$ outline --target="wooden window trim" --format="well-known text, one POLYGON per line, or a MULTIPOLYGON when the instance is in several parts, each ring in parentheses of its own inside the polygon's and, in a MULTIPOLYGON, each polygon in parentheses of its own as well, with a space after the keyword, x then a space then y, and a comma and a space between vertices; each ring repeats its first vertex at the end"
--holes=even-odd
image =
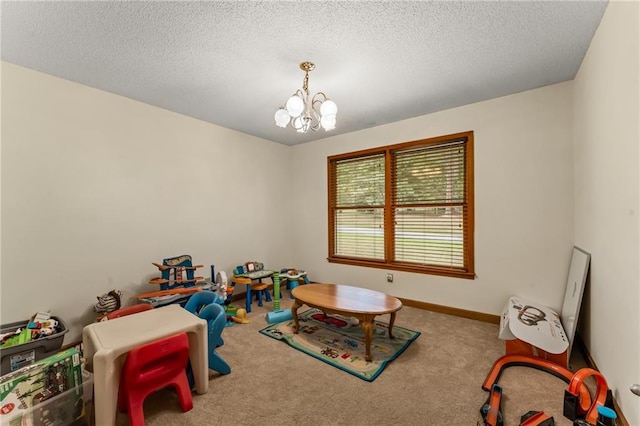
POLYGON ((391 145, 335 155, 327 157, 328 195, 328 262, 334 263, 435 275, 469 279, 475 279, 474 242, 474 165, 473 161, 474 153, 473 144, 474 138, 473 131, 459 133, 391 145), (391 206, 391 183, 392 153, 416 147, 434 145, 450 141, 457 141, 465 138, 465 171, 466 181, 465 185, 467 212, 466 221, 467 225, 464 231, 464 268, 455 268, 432 266, 427 266, 390 260, 394 251, 394 239, 387 236, 393 232, 393 216, 391 206), (354 258, 335 255, 335 219, 334 215, 335 201, 334 185, 335 179, 335 165, 337 161, 374 155, 382 153, 385 155, 385 206, 384 213, 385 243, 385 260, 354 258))

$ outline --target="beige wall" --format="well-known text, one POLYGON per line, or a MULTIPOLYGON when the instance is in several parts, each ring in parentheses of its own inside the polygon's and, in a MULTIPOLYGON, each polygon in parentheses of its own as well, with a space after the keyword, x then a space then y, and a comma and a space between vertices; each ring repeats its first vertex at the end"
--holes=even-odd
POLYGON ((145 283, 159 272, 151 263, 174 255, 191 254, 195 262, 206 265, 201 274, 209 278, 211 264, 230 275, 233 266, 254 259, 277 267, 290 264, 290 250, 286 237, 290 215, 280 202, 290 181, 284 167, 277 167, 291 156, 288 147, 206 123, 118 96, 2 62, 2 220, 1 320, 3 324, 23 320, 38 310, 51 310, 63 318, 71 330, 65 337, 65 343, 80 340, 81 326, 95 319, 92 308, 97 296, 116 288, 124 291, 126 297, 158 288, 145 283))
POLYGON ((482 312, 499 313, 508 295, 517 294, 560 308, 573 238, 573 182, 571 138, 571 83, 560 84, 289 148, 80 85, 5 63, 3 67, 2 190, 2 323, 19 320, 28 312, 46 308, 65 313, 74 328, 93 316, 90 310, 96 296, 116 287, 132 294, 149 289, 146 280, 157 273, 151 263, 170 255, 190 253, 198 263, 213 264, 229 272, 239 262, 255 258, 276 265, 292 264, 308 270, 313 280, 365 286, 408 298, 482 312), (465 280, 396 272, 394 285, 386 284, 384 270, 327 264, 326 155, 467 130, 475 130, 476 254, 477 280, 465 280), (282 205, 283 194, 295 194, 296 205, 282 205), (24 296, 25 288, 32 289, 27 306, 14 303, 24 296), (233 203, 252 191, 251 203, 233 203), (289 167, 272 167, 290 157, 289 167))
POLYGON ((585 301, 584 322, 580 328, 594 360, 607 379, 630 424, 640 426, 640 400, 627 390, 632 383, 640 383, 640 243, 639 197, 640 193, 639 156, 640 129, 639 40, 640 7, 638 2, 611 1, 574 82, 575 217, 575 229, 576 243, 592 253, 592 263, 590 281, 585 301))
POLYGON ((294 263, 306 268, 315 280, 367 287, 401 297, 498 315, 510 295, 518 295, 541 302, 560 310, 573 242, 573 181, 571 135, 571 83, 568 82, 394 123, 368 130, 351 133, 293 147, 296 179, 293 183, 293 192, 300 197, 305 208, 295 215, 294 263), (460 132, 474 130, 475 194, 475 248, 477 277, 474 281, 394 271, 394 284, 386 283, 386 270, 327 263, 327 156, 372 147, 460 132))
POLYGON ((1 248, 1 323, 20 320, 39 309, 63 313, 72 330, 64 342, 78 340, 81 326, 94 318, 91 308, 96 296, 116 287, 129 295, 152 288, 145 281, 157 274, 150 262, 188 252, 197 262, 230 272, 233 266, 247 260, 260 260, 271 266, 292 265, 306 269, 313 280, 361 286, 416 300, 498 315, 509 294, 518 294, 560 309, 572 246, 577 245, 592 253, 591 283, 587 289, 582 331, 595 361, 607 377, 631 424, 640 424, 638 405, 627 389, 632 382, 640 382, 639 272, 638 173, 638 48, 638 3, 611 2, 576 80, 306 144, 286 147, 3 62, 2 67, 1 248), (463 280, 394 271, 395 282, 387 285, 384 270, 327 263, 327 155, 469 130, 475 131, 476 280, 463 280), (250 194, 251 202, 238 202, 250 194), (294 196, 296 203, 281 202, 294 196))

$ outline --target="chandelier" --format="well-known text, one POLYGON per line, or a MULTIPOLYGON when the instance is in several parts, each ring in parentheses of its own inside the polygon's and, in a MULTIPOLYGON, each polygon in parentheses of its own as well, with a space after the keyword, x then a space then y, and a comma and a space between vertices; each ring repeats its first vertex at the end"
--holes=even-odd
POLYGON ((319 92, 310 97, 308 88, 309 72, 315 69, 315 64, 305 61, 300 64, 300 69, 305 72, 302 89, 298 89, 287 101, 284 107, 280 107, 275 114, 275 121, 277 126, 284 128, 290 123, 295 130, 301 133, 306 133, 309 129, 313 131, 317 131, 322 127, 325 131, 334 130, 336 122, 337 105, 323 93, 319 92))

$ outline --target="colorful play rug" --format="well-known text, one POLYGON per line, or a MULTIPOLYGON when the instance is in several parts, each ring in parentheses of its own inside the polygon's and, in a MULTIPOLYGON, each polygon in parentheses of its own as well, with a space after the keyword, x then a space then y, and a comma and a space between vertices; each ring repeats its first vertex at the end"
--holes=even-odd
POLYGON ((394 325, 393 330, 394 339, 390 339, 388 335, 388 324, 380 321, 374 321, 373 333, 371 347, 372 362, 365 362, 365 347, 363 330, 356 319, 337 315, 324 315, 319 309, 310 309, 298 315, 300 330, 298 334, 293 334, 293 320, 272 324, 260 331, 260 333, 278 340, 282 340, 294 348, 364 380, 373 381, 381 374, 387 364, 399 356, 421 333, 394 325))

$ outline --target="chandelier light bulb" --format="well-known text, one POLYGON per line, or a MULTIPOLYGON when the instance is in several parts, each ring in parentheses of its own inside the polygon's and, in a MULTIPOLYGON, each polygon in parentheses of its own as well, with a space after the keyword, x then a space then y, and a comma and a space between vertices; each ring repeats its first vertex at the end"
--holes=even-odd
POLYGON ((288 100, 286 104, 286 108, 288 112, 291 117, 297 117, 303 112, 304 108, 304 103, 301 97, 297 95, 292 95, 288 100))
POLYGON ((296 116, 292 121, 292 126, 299 132, 304 132, 303 127, 303 121, 301 116, 296 116))
POLYGON ((285 107, 281 107, 275 112, 274 117, 277 126, 284 128, 290 123, 293 128, 298 132, 305 133, 310 129, 317 132, 321 128, 327 131, 335 128, 336 122, 337 106, 335 102, 331 100, 322 92, 318 92, 311 97, 308 87, 309 72, 315 69, 315 65, 311 62, 305 61, 300 64, 300 69, 305 72, 302 89, 298 89, 286 102, 285 107))
POLYGON ((279 127, 285 128, 289 122, 290 118, 290 116, 286 109, 283 106, 276 111, 275 116, 276 125, 279 127))
POLYGON ((326 116, 326 115, 330 116, 333 115, 335 119, 335 117, 337 113, 337 105, 332 100, 328 99, 326 99, 322 104, 320 110, 322 116, 326 116))
POLYGON ((323 115, 321 119, 321 124, 322 128, 326 131, 332 130, 335 128, 336 120, 336 115, 334 114, 332 115, 323 115))

